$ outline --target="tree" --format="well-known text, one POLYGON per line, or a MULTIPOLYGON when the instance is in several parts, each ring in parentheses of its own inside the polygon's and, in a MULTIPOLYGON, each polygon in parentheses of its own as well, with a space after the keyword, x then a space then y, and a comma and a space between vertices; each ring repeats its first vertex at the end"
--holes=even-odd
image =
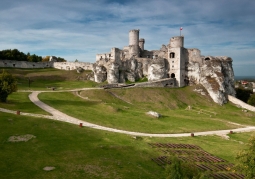
POLYGON ((16 78, 12 76, 12 75, 8 73, 3 70, 2 74, 0 76, 0 101, 2 102, 6 102, 8 95, 12 93, 13 92, 17 91, 17 87, 16 78))
POLYGON ((46 56, 42 58, 42 62, 48 62, 50 58, 50 56, 46 56))
POLYGON ((253 106, 255 106, 255 94, 254 94, 249 97, 251 98, 249 98, 247 103, 253 106))
POLYGON ((254 179, 255 177, 255 136, 252 136, 249 140, 248 144, 248 148, 245 149, 238 153, 237 158, 237 160, 239 161, 239 165, 238 163, 237 168, 243 172, 245 176, 245 179, 254 179))
POLYGON ((237 88, 236 91, 236 97, 246 103, 247 103, 247 102, 249 98, 252 93, 252 91, 247 89, 239 88, 237 88))

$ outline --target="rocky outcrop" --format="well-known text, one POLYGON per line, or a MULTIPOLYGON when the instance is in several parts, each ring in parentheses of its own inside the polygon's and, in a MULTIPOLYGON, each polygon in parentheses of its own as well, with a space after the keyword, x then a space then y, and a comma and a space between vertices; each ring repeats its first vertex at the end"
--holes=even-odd
POLYGON ((228 57, 207 57, 203 59, 203 63, 201 64, 202 63, 191 62, 186 65, 187 71, 187 75, 190 81, 190 84, 202 84, 207 90, 213 101, 221 105, 228 102, 228 95, 230 95, 235 96, 234 81, 234 73, 232 67, 232 59, 228 57))
POLYGON ((148 81, 153 81, 161 79, 166 78, 167 70, 166 60, 162 58, 156 58, 158 59, 154 59, 148 69, 148 81))
POLYGON ((100 83, 106 81, 107 77, 107 70, 104 66, 100 66, 94 65, 93 67, 94 77, 94 81, 98 83, 100 83))
POLYGON ((111 64, 108 70, 107 80, 109 84, 114 83, 118 83, 119 81, 119 65, 116 63, 111 63, 111 64))

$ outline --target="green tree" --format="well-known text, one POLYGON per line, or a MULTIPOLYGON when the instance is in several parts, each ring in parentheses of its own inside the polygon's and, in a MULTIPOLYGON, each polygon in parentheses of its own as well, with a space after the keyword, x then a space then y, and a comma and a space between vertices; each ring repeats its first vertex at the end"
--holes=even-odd
POLYGON ((249 98, 247 103, 253 106, 255 106, 255 94, 254 94, 249 97, 251 98, 249 98))
POLYGON ((246 103, 247 103, 248 99, 249 99, 251 94, 252 94, 252 91, 247 89, 239 88, 237 88, 236 91, 236 97, 246 103))
POLYGON ((245 176, 245 179, 254 179, 255 177, 255 136, 252 136, 249 140, 248 145, 247 143, 248 147, 237 154, 237 159, 239 162, 238 166, 237 164, 237 169, 241 170, 245 176))
POLYGON ((2 102, 6 102, 8 95, 12 93, 13 92, 17 91, 17 87, 16 78, 12 76, 12 75, 8 73, 3 70, 2 74, 0 76, 0 101, 2 102))

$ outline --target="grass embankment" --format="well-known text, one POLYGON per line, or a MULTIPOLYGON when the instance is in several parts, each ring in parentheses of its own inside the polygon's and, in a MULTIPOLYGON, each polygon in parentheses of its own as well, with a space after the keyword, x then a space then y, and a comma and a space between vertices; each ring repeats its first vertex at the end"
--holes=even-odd
POLYGON ((18 84, 18 90, 52 90, 52 86, 53 87, 57 90, 65 90, 77 88, 92 87, 94 87, 98 85, 96 83, 91 81, 85 80, 87 77, 91 72, 92 71, 84 71, 81 73, 77 73, 76 70, 67 71, 65 70, 60 70, 52 68, 38 69, 28 69, 8 68, 0 68, 10 73, 17 78, 18 84), (30 81, 30 88, 29 85, 29 79, 30 81))
POLYGON ((67 114, 86 121, 97 124, 114 128, 131 131, 151 133, 179 133, 229 129, 239 128, 240 126, 228 122, 233 122, 248 125, 255 125, 255 117, 254 113, 244 113, 236 107, 230 104, 220 106, 212 102, 211 99, 193 92, 192 87, 188 87, 177 89, 163 88, 147 88, 113 89, 109 91, 117 95, 125 101, 119 99, 115 97, 106 90, 95 90, 83 91, 79 94, 89 99, 82 99, 72 93, 43 93, 38 96, 41 100, 67 114), (151 110, 158 112, 163 116, 160 118, 153 118, 145 113, 151 110), (193 110, 186 110, 187 106, 191 106, 193 110), (132 103, 130 104, 124 101, 132 103))
POLYGON ((164 169, 156 165, 151 159, 163 154, 148 145, 148 143, 160 142, 165 143, 178 143, 195 144, 201 147, 208 152, 231 162, 235 162, 236 153, 246 146, 241 143, 247 141, 251 133, 239 134, 230 135, 230 140, 226 140, 216 136, 176 138, 143 138, 135 139, 130 136, 102 131, 88 128, 79 128, 78 126, 62 122, 24 116, 19 116, 0 112, 1 117, 0 122, 0 178, 10 179, 15 178, 25 179, 30 178, 73 178, 84 178, 88 179, 101 178, 105 179, 118 178, 126 179, 135 178, 145 178, 149 179, 160 178, 164 178, 164 169), (7 142, 10 136, 16 136, 30 134, 37 137, 26 142, 7 142), (52 166, 57 168, 52 171, 44 171, 43 168, 47 166, 52 166))

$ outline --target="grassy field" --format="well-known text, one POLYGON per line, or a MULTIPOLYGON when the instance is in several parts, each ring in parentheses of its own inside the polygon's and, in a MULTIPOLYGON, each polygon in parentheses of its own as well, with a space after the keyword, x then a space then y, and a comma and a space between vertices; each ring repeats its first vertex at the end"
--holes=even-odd
POLYGON ((29 96, 30 92, 21 92, 23 93, 17 92, 15 92, 8 96, 7 101, 6 103, 1 103, 0 101, 0 106, 1 108, 5 108, 11 110, 24 112, 28 113, 32 113, 41 114, 50 115, 50 114, 46 112, 32 103, 29 99, 28 94, 29 96))
POLYGON ((43 93, 39 94, 39 98, 46 103, 71 116, 90 122, 101 125, 124 130, 151 133, 179 133, 227 129, 240 128, 232 122, 247 125, 255 125, 255 114, 250 112, 244 113, 238 108, 230 104, 222 106, 215 104, 211 100, 192 91, 192 87, 187 87, 179 89, 159 88, 146 88, 120 89, 110 90, 111 92, 104 90, 90 90, 80 92, 80 95, 87 98, 87 100, 79 97, 72 93, 67 92, 63 93, 43 93), (152 110, 158 112, 163 116, 160 118, 155 118, 148 115, 145 113, 152 110), (117 94, 120 97, 125 101, 119 99, 112 95, 111 93, 117 94), (192 110, 186 110, 188 105, 192 106, 192 110), (125 102, 126 100, 132 103, 132 104, 125 102))
POLYGON ((76 70, 67 71, 65 70, 60 70, 52 68, 38 69, 28 69, 8 68, 0 68, 0 70, 3 69, 8 72, 10 73, 17 78, 18 86, 18 90, 52 90, 51 87, 53 87, 57 90, 65 90, 77 88, 92 87, 96 87, 98 84, 94 82, 86 80, 87 76, 92 72, 90 71, 85 71, 81 73, 77 73, 76 70), (31 82, 29 88, 29 78, 31 82))
MULTIPOLYGON (((195 144, 212 154, 234 163, 237 152, 245 148, 245 144, 253 133, 231 134, 229 141, 218 136, 211 136, 172 138, 162 138, 140 137, 136 139, 132 136, 108 132, 87 128, 81 128, 76 125, 51 120, 4 113, 0 112, 0 178, 10 179, 15 178, 68 178, 85 178, 120 179, 141 178, 152 179, 157 178, 164 179, 164 169, 156 165, 151 159, 163 154, 148 145, 154 142, 195 144), (30 134, 37 137, 25 142, 9 142, 8 137, 30 134), (43 171, 46 166, 57 167, 52 171, 43 171)), ((80 91, 79 94, 86 99, 79 98, 74 92, 57 92, 51 93, 47 92, 39 94, 40 99, 51 106, 71 116, 100 125, 133 131, 153 133, 172 133, 204 131, 236 128, 241 127, 233 123, 248 125, 255 125, 255 113, 249 112, 245 113, 231 103, 221 106, 217 105, 209 98, 194 92, 194 86, 176 89, 164 88, 140 88, 80 91), (147 115, 147 111, 157 111, 163 116, 157 119, 147 115), (191 106, 191 110, 187 110, 187 106, 191 106)), ((88 72, 78 74, 74 71, 64 71, 53 69, 6 69, 18 78, 19 90, 46 90, 46 87, 57 87, 57 89, 69 89, 98 86, 94 83, 78 79, 76 75, 81 75, 80 79, 84 78, 88 72), (32 79, 31 87, 27 88, 28 78, 32 79)), ((28 100, 29 92, 18 92, 10 95, 7 103, 0 103, 0 107, 32 113, 47 114, 28 100)))
POLYGON ((10 179, 15 178, 25 179, 32 178, 61 178, 65 179, 72 178, 84 178, 88 179, 101 178, 105 179, 120 178, 124 179, 137 178, 165 178, 163 169, 150 160, 161 153, 148 145, 148 143, 158 142, 169 143, 185 143, 198 145, 208 152, 231 162, 235 162, 236 153, 245 147, 244 143, 246 142, 252 133, 235 134, 230 135, 230 140, 226 140, 216 136, 176 138, 143 138, 135 139, 131 136, 112 133, 86 128, 80 128, 77 126, 66 123, 44 119, 1 113, 0 124, 0 178, 10 179), (30 134, 37 137, 26 142, 9 142, 8 137, 15 136, 30 134), (44 171, 43 168, 47 166, 52 166, 57 168, 52 171, 44 171))

